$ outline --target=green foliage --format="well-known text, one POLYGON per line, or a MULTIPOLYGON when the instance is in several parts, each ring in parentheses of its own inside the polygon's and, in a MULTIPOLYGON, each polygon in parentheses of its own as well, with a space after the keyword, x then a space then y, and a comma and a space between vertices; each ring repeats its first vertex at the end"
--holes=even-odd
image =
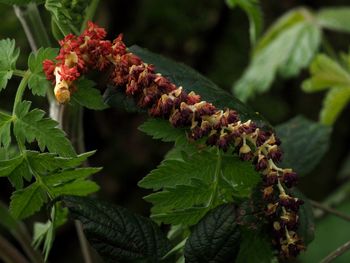
POLYGON ((342 6, 344 7, 334 7, 324 8, 320 10, 317 14, 317 19, 319 24, 323 27, 327 29, 343 32, 350 32, 350 7, 342 6))
POLYGON ((2 144, 6 149, 10 144, 11 142, 11 128, 12 116, 5 114, 0 112, 0 148, 2 144))
POLYGON ((79 0, 73 1, 65 0, 61 1, 55 0, 45 0, 45 8, 51 13, 53 22, 59 29, 64 36, 70 33, 78 34, 82 23, 86 8, 87 8, 90 2, 89 0, 79 0))
POLYGON ((181 128, 176 129, 172 127, 168 120, 150 118, 142 124, 138 129, 143 132, 149 135, 154 139, 160 139, 164 142, 175 142, 176 145, 183 145, 187 143, 188 143, 188 141, 185 135, 185 130, 181 128))
POLYGON ((270 241, 265 238, 261 232, 257 231, 246 230, 242 232, 242 241, 241 241, 239 253, 235 262, 238 263, 247 263, 245 262, 254 263, 272 263, 271 259, 274 257, 271 246, 270 241))
POLYGON ((129 212, 127 209, 85 197, 67 196, 62 198, 64 204, 69 210, 71 216, 76 219, 82 222, 84 227, 84 231, 89 241, 100 254, 106 262, 159 262, 162 257, 170 250, 170 243, 166 237, 161 231, 157 225, 149 219, 129 212))
POLYGON ((27 141, 30 143, 36 139, 38 143, 39 148, 44 152, 46 146, 50 152, 59 154, 60 156, 67 157, 72 157, 76 155, 74 150, 70 142, 66 137, 64 132, 61 129, 57 128, 58 123, 50 118, 44 118, 45 112, 38 109, 29 110, 32 102, 24 101, 18 104, 18 106, 15 111, 16 117, 14 121, 14 133, 18 141, 23 144, 27 141))
POLYGON ((9 79, 11 79, 14 69, 15 71, 16 64, 20 51, 19 49, 15 47, 15 41, 13 40, 7 39, 3 39, 1 40, 0 41, 0 91, 5 88, 9 79))
POLYGON ((129 47, 130 51, 141 57, 146 63, 153 64, 156 66, 156 71, 162 74, 178 86, 182 86, 187 92, 193 91, 200 95, 203 100, 213 103, 216 106, 220 108, 226 108, 228 107, 237 110, 242 120, 248 120, 250 119, 254 121, 259 125, 267 125, 266 120, 247 106, 235 98, 208 79, 203 76, 193 69, 181 63, 178 63, 159 55, 153 53, 145 49, 135 46, 129 47))
POLYGON ((276 127, 276 133, 283 143, 281 146, 284 153, 281 165, 283 167, 292 167, 300 176, 305 175, 312 171, 320 161, 329 148, 330 137, 332 128, 309 120, 301 116, 298 116, 276 127))
POLYGON ((13 216, 18 219, 22 219, 27 217, 33 214, 38 211, 42 206, 46 200, 45 190, 44 190, 39 182, 36 182, 28 187, 16 191, 11 195, 10 211, 13 216))
POLYGON ((248 16, 250 25, 250 30, 249 28, 251 42, 253 46, 255 45, 256 41, 260 35, 262 31, 263 25, 263 16, 261 8, 259 5, 259 0, 226 0, 227 4, 232 8, 236 6, 238 6, 245 11, 248 16))
POLYGON ((76 82, 77 88, 77 92, 73 93, 72 97, 71 99, 82 106, 94 110, 102 110, 107 108, 107 106, 103 101, 103 99, 98 89, 94 88, 95 84, 93 81, 87 79, 81 78, 76 82))
POLYGON ((307 92, 316 92, 325 89, 329 89, 323 103, 323 107, 320 113, 320 122, 326 125, 332 125, 336 120, 339 115, 349 102, 350 100, 350 74, 347 68, 345 68, 332 59, 325 55, 321 54, 315 58, 310 67, 311 78, 304 81, 302 85, 303 90, 307 92))
POLYGON ((33 95, 45 96, 48 89, 51 88, 52 84, 47 80, 45 75, 43 71, 42 64, 45 59, 49 59, 52 60, 57 56, 58 50, 53 48, 40 48, 39 50, 34 53, 31 53, 28 59, 28 65, 29 69, 31 72, 28 82, 28 86, 32 91, 33 95))
POLYGON ((239 250, 241 235, 239 228, 235 220, 235 208, 233 204, 226 204, 216 208, 211 211, 193 228, 185 246, 185 258, 187 263, 212 262, 221 263, 234 262, 239 250))
POLYGON ((320 29, 311 18, 313 15, 308 9, 300 8, 291 11, 284 15, 274 24, 267 31, 258 42, 253 51, 253 56, 249 65, 241 78, 234 84, 234 92, 239 99, 245 101, 257 93, 261 93, 267 91, 277 74, 279 74, 285 77, 289 77, 297 75, 301 69, 307 66, 313 57, 318 48, 321 37, 321 33, 320 29))
POLYGON ((198 222, 205 213, 217 205, 233 199, 231 197, 240 198, 250 197, 252 188, 256 185, 260 178, 253 168, 249 163, 243 162, 237 157, 230 154, 225 154, 211 150, 199 152, 190 156, 183 152, 183 159, 166 159, 153 171, 139 182, 139 186, 156 190, 162 189, 162 191, 154 193, 144 198, 153 203, 152 212, 151 216, 154 220, 166 223, 177 224, 192 225, 198 222))

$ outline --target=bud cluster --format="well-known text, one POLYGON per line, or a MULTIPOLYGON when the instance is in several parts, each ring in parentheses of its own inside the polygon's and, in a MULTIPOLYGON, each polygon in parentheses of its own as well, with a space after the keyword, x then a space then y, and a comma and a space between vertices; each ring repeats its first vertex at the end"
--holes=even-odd
POLYGON ((240 156, 242 160, 251 161, 262 176, 263 182, 262 197, 266 204, 264 212, 269 223, 274 245, 280 252, 282 257, 295 257, 304 247, 303 243, 296 233, 298 226, 298 210, 303 201, 288 194, 286 189, 292 187, 297 182, 297 175, 290 169, 282 169, 276 165, 281 159, 282 153, 279 147, 280 142, 272 132, 260 129, 250 120, 242 122, 237 112, 231 109, 217 109, 213 104, 201 100, 201 97, 193 92, 187 93, 182 87, 178 87, 156 71, 154 66, 146 64, 137 56, 128 51, 120 35, 112 42, 104 39, 107 32, 90 22, 87 29, 81 36, 68 35, 60 43, 61 49, 56 62, 46 60, 43 64, 47 78, 55 83, 55 93, 57 100, 61 103, 69 102, 70 94, 75 91, 74 81, 87 71, 92 70, 106 71, 107 67, 113 69, 110 78, 110 82, 117 87, 125 90, 126 95, 133 97, 139 106, 148 109, 150 116, 165 118, 175 127, 189 127, 188 137, 194 141, 205 137, 207 145, 216 146, 225 151, 231 149, 240 156))

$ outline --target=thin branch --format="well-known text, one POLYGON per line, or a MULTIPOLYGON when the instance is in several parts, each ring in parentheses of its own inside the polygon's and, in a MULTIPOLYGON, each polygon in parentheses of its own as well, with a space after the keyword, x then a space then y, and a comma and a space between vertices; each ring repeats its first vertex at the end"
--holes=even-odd
POLYGON ((334 215, 347 221, 350 221, 350 215, 344 213, 330 207, 322 204, 318 202, 311 200, 309 200, 310 204, 314 207, 318 208, 326 212, 334 215))
POLYGON ((347 242, 338 248, 334 251, 332 252, 319 263, 329 263, 336 259, 338 257, 350 250, 350 241, 347 242))
POLYGON ((9 242, 4 238, 5 237, 0 236, 0 257, 4 262, 9 263, 29 263, 25 257, 9 242))

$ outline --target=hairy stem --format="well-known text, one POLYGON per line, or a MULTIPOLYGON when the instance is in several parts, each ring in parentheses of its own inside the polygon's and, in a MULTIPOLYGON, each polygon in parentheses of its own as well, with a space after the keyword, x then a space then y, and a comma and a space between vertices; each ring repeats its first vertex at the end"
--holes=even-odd
POLYGON ((326 212, 334 215, 347 221, 350 221, 350 215, 348 215, 339 211, 328 206, 312 200, 309 200, 311 205, 316 208, 320 209, 326 212))
POLYGON ((319 263, 329 263, 333 261, 338 257, 345 253, 346 252, 350 250, 350 241, 347 242, 338 248, 334 251, 332 252, 319 263))
POLYGON ((3 237, 0 234, 0 258, 6 263, 29 263, 25 257, 9 242, 3 237))

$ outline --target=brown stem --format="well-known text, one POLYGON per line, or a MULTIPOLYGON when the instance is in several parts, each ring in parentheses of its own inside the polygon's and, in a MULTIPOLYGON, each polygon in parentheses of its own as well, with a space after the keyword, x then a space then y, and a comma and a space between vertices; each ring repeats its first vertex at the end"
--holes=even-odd
POLYGON ((311 200, 309 200, 311 205, 314 207, 318 208, 326 212, 334 215, 347 221, 350 221, 350 215, 348 215, 344 213, 330 207, 322 204, 318 202, 311 200))
POLYGON ((10 263, 29 263, 25 257, 9 242, 3 237, 0 234, 0 258, 5 261, 3 262, 10 263))
POLYGON ((336 258, 340 256, 346 252, 350 250, 350 241, 347 242, 332 252, 319 263, 329 263, 336 259, 336 258))

